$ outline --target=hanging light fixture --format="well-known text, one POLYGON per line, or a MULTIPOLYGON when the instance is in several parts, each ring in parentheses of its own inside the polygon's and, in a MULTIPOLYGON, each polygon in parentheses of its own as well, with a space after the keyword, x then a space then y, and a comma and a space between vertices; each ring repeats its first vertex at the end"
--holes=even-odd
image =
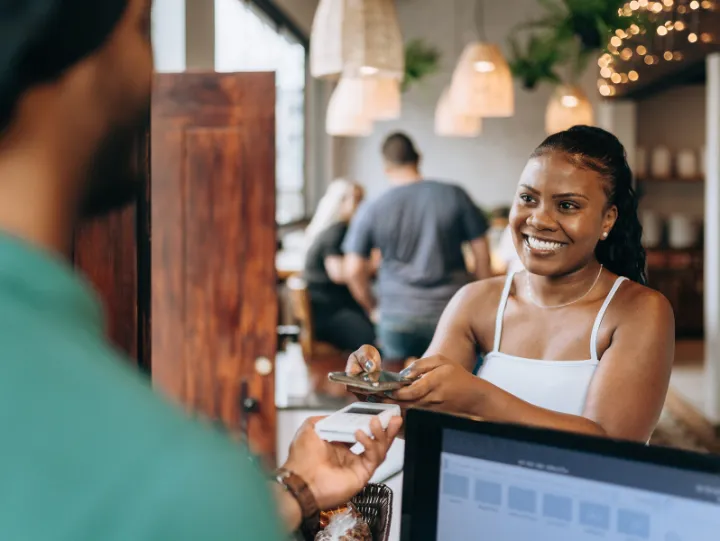
POLYGON ((311 76, 318 78, 336 78, 343 74, 403 79, 404 71, 404 45, 395 7, 394 0, 320 0, 313 22, 311 36, 310 66, 311 76))
POLYGON ((343 76, 330 97, 326 118, 326 131, 329 135, 350 137, 367 136, 372 133, 373 122, 366 105, 369 101, 371 88, 363 77, 343 76))
POLYGON ((514 113, 514 88, 511 70, 499 47, 495 44, 486 42, 484 38, 484 20, 480 20, 483 9, 481 0, 476 3, 479 41, 468 44, 463 51, 454 72, 450 89, 450 97, 456 110, 470 116, 493 117, 511 117, 514 113))
POLYGON ((449 88, 446 88, 443 92, 437 106, 435 114, 435 131, 436 135, 447 137, 475 137, 481 134, 482 128, 482 119, 478 117, 469 116, 455 111, 450 96, 449 88))
POLYGON ((592 125, 594 121, 593 107, 586 95, 580 87, 573 85, 562 85, 557 87, 551 98, 546 110, 545 128, 548 136, 570 128, 576 125, 592 125))
POLYGON ((364 77, 361 82, 368 87, 366 92, 367 100, 365 106, 368 116, 374 120, 390 120, 399 118, 401 114, 401 95, 400 80, 393 78, 371 77, 364 77))

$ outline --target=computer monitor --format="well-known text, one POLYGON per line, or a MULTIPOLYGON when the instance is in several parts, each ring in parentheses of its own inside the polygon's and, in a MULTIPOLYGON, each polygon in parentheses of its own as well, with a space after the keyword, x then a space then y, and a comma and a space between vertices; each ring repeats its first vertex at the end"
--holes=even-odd
POLYGON ((720 457, 521 426, 497 424, 421 410, 410 410, 407 417, 401 535, 402 540, 465 541, 716 541, 720 539, 720 457))

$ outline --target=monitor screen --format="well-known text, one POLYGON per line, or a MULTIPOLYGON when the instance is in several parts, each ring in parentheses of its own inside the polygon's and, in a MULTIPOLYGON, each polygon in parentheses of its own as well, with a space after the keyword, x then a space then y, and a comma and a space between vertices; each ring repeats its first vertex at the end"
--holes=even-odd
POLYGON ((437 506, 437 539, 441 541, 486 540, 621 541, 649 540, 654 541, 708 541, 720 539, 720 477, 712 474, 540 444, 533 442, 444 428, 441 440, 437 506))

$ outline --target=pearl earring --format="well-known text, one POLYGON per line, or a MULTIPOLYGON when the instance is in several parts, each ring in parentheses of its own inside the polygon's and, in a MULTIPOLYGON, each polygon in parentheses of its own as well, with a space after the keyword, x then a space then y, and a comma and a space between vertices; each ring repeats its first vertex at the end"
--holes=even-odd
POLYGON ((604 232, 603 234, 603 238, 606 239, 608 236, 608 232, 604 232))

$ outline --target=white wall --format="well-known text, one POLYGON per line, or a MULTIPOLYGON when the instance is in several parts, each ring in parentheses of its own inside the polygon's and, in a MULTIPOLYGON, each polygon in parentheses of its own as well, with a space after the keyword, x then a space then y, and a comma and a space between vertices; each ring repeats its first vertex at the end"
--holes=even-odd
MULTIPOLYGON (((442 69, 440 73, 424 80, 404 97, 402 119, 378 124, 369 138, 345 139, 340 143, 334 172, 338 175, 348 175, 362 182, 373 195, 387 188, 379 155, 382 140, 391 130, 404 130, 414 138, 424 156, 423 169, 427 177, 452 180, 464 186, 479 205, 487 207, 510 203, 520 174, 530 153, 544 138, 544 113, 551 91, 550 87, 544 86, 531 93, 521 90, 516 83, 516 112, 513 118, 485 120, 482 135, 474 139, 453 139, 436 137, 433 131, 435 106, 442 90, 448 84, 463 43, 462 36, 473 36, 475 27, 473 12, 475 0, 396 0, 405 40, 421 38, 438 47, 442 53, 442 69), (457 18, 453 12, 453 5, 458 5, 457 18)), ((537 0, 504 0, 500 2, 485 2, 486 33, 488 40, 500 44, 506 51, 506 39, 513 26, 541 13, 537 0)), ((596 89, 597 65, 591 65, 583 81, 587 94, 594 100, 600 99, 596 89)))

